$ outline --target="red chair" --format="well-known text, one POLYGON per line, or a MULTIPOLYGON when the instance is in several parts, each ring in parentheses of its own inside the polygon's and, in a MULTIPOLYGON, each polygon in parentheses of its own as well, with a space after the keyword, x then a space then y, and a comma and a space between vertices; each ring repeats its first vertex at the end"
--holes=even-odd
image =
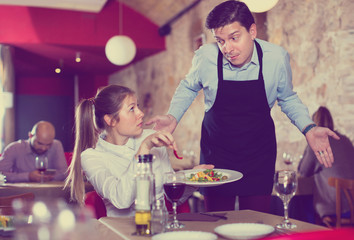
MULTIPOLYGON (((85 194, 85 206, 92 210, 94 212, 96 219, 107 216, 107 213, 105 205, 102 199, 99 194, 95 191, 90 191, 85 194)), ((180 213, 189 213, 190 211, 190 207, 188 201, 186 201, 181 205, 177 207, 177 212, 180 213)), ((165 198, 166 207, 169 212, 172 212, 172 204, 165 198)))
MULTIPOLYGON (((177 213, 190 213, 191 211, 190 212, 190 207, 188 201, 188 200, 186 201, 182 204, 178 206, 177 207, 177 213)), ((165 200, 165 204, 168 211, 171 212, 173 211, 172 207, 172 203, 166 199, 166 196, 164 196, 165 200)))
POLYGON ((107 215, 107 213, 105 205, 101 197, 100 196, 96 191, 90 191, 85 194, 85 206, 89 208, 94 212, 96 219, 98 219, 102 217, 106 217, 107 215))
POLYGON ((72 152, 64 152, 67 164, 69 166, 71 162, 73 154, 72 152))

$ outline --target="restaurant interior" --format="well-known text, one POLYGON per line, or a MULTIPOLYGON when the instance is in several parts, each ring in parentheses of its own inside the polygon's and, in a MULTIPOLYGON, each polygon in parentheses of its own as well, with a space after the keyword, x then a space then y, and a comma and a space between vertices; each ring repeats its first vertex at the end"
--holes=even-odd
MULTIPOLYGON (((225 0, 71 0, 63 1, 29 0, 0 0, 0 154, 9 143, 21 139, 26 139, 33 124, 40 120, 47 120, 56 127, 56 139, 61 140, 65 153, 72 153, 74 146, 74 113, 76 104, 82 99, 93 97, 99 88, 112 84, 124 85, 134 90, 137 94, 140 107, 145 114, 145 120, 168 111, 170 101, 179 83, 189 71, 194 53, 201 45, 215 41, 211 32, 204 27, 205 19, 212 8, 225 0), (126 36, 134 42, 119 49, 128 53, 123 60, 104 51, 109 47, 109 40, 118 36, 126 36)), ((312 115, 321 106, 325 106, 331 111, 337 132, 344 134, 354 143, 354 107, 354 59, 353 55, 354 31, 354 2, 350 0, 278 0, 271 9, 253 13, 257 24, 257 37, 283 47, 289 52, 292 71, 293 87, 312 115)), ((185 170, 199 164, 200 150, 200 132, 204 110, 204 96, 202 90, 184 115, 173 134, 184 160, 174 157, 172 149, 168 151, 174 170, 185 170)), ((276 103, 271 112, 275 124, 277 147, 276 169, 296 169, 307 145, 305 137, 289 120, 276 103)), ((302 180, 303 194, 298 194, 289 215, 304 230, 324 230, 302 225, 303 221, 315 226, 314 210, 312 204, 313 178, 302 180)), ((103 237, 114 236, 118 239, 136 239, 126 235, 122 227, 113 230, 118 223, 109 218, 93 225, 103 237), (107 229, 99 229, 108 225, 107 229)), ((188 201, 192 212, 199 212, 202 208, 203 197, 197 193, 188 201)), ((262 222, 270 224, 280 220, 283 213, 282 203, 276 196, 271 209, 280 218, 262 222)), ((128 222, 118 222, 129 230, 128 222)), ((201 231, 210 228, 214 229, 214 225, 206 225, 201 231)), ((229 220, 235 220, 238 216, 228 215, 229 220)), ((187 230, 196 230, 196 226, 190 226, 187 230)))

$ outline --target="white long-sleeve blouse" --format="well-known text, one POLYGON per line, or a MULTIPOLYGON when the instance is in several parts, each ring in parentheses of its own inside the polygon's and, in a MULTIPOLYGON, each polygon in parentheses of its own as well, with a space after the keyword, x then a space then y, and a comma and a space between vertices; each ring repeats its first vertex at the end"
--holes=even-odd
MULTIPOLYGON (((144 130, 141 136, 134 138, 130 138, 125 145, 116 145, 106 142, 101 136, 95 148, 86 149, 81 155, 82 167, 89 182, 91 183, 98 194, 103 197, 107 211, 107 216, 130 216, 134 214, 134 203, 136 195, 136 187, 135 176, 137 169, 137 162, 135 159, 135 155, 143 140, 156 131, 151 130, 144 130)), ((157 199, 163 199, 163 173, 173 171, 168 154, 165 147, 153 148, 150 153, 154 155, 153 166, 153 171, 155 175, 156 193, 157 199)))

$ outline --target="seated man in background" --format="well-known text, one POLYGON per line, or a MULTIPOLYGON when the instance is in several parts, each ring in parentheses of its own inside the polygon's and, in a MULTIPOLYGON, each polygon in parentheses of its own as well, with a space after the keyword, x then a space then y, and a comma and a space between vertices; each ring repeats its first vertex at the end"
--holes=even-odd
MULTIPOLYGON (((319 127, 326 127, 335 132, 340 138, 340 140, 335 140, 330 139, 330 144, 335 160, 331 168, 327 168, 320 164, 314 153, 308 145, 306 148, 301 161, 298 167, 298 171, 301 176, 308 177, 314 175, 315 186, 313 194, 314 207, 317 213, 322 220, 328 216, 335 215, 336 211, 336 191, 334 187, 328 185, 328 177, 337 177, 350 179, 354 179, 354 148, 350 140, 345 136, 335 131, 332 117, 330 111, 325 107, 320 107, 313 115, 313 120, 319 127)), ((350 214, 350 209, 348 203, 344 197, 343 199, 342 208, 343 218, 350 214)))
POLYGON ((19 140, 10 144, 5 148, 3 153, 0 157, 0 172, 6 176, 7 182, 29 182, 52 181, 52 180, 61 181, 66 178, 67 165, 62 144, 59 140, 55 140, 55 128, 50 122, 44 121, 40 121, 34 125, 31 132, 29 132, 29 139, 25 140, 19 140), (47 157, 48 161, 47 169, 56 169, 55 173, 51 174, 41 174, 36 168, 36 157, 47 157))

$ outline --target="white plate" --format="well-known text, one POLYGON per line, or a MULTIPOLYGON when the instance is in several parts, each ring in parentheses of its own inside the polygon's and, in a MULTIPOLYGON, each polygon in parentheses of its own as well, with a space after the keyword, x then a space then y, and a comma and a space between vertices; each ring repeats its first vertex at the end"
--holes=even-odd
MULTIPOLYGON (((208 187, 221 185, 226 183, 230 183, 238 180, 242 178, 243 176, 244 175, 240 172, 232 170, 226 169, 212 169, 219 173, 228 177, 228 179, 223 181, 211 182, 196 182, 187 180, 184 182, 188 185, 199 187, 208 187)), ((186 170, 180 171, 185 173, 186 178, 190 177, 191 174, 195 174, 199 172, 206 170, 204 169, 189 169, 191 170, 186 170)))
POLYGON ((273 232, 274 232, 274 227, 269 225, 264 224, 252 223, 235 223, 231 224, 226 224, 216 227, 214 230, 216 233, 228 239, 254 239, 261 238, 273 232))
POLYGON ((152 237, 152 240, 182 240, 180 239, 187 240, 195 240, 199 239, 206 240, 216 240, 217 238, 217 236, 215 234, 207 232, 197 231, 174 231, 176 232, 171 232, 161 233, 156 235, 152 237))

